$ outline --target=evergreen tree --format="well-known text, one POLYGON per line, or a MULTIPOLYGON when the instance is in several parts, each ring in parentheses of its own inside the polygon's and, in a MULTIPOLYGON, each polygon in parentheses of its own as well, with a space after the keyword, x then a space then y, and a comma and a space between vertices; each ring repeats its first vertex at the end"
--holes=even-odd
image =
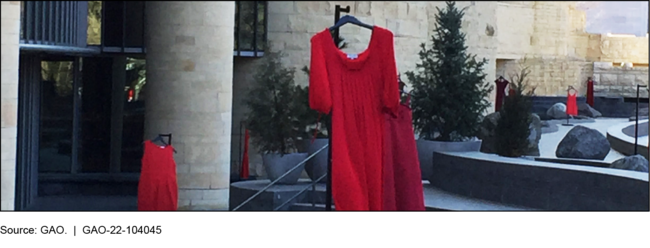
POLYGON ((417 72, 407 72, 406 74, 413 87, 412 95, 413 117, 415 130, 425 139, 429 140, 450 141, 463 141, 475 136, 478 131, 484 112, 491 106, 488 97, 493 87, 486 79, 486 74, 482 71, 488 59, 477 60, 476 56, 468 53, 465 43, 465 35, 461 31, 461 27, 464 11, 457 9, 454 2, 447 1, 445 10, 438 9, 434 34, 431 38, 432 47, 428 49, 423 42, 419 56, 421 61, 417 65, 417 72))
POLYGON ((530 125, 532 121, 532 104, 531 97, 534 93, 534 88, 528 91, 528 82, 527 77, 530 71, 526 66, 516 74, 510 76, 510 83, 509 87, 514 90, 514 94, 506 96, 503 106, 499 112, 499 118, 495 132, 497 146, 496 151, 498 155, 508 157, 519 157, 524 156, 529 145, 530 125))
POLYGON ((273 153, 286 154, 296 152, 298 148, 298 142, 304 132, 304 127, 301 127, 301 122, 298 115, 301 102, 295 101, 296 91, 294 80, 295 69, 284 67, 281 63, 281 54, 268 52, 265 56, 264 61, 255 74, 254 79, 255 84, 249 91, 245 102, 250 111, 246 118, 246 128, 250 130, 252 142, 262 154, 273 153))

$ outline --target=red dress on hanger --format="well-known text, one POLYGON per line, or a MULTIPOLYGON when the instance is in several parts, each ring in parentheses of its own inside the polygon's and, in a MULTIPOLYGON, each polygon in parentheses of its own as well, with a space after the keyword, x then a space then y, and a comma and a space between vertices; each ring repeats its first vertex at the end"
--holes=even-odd
POLYGON ((325 114, 332 112, 332 194, 337 210, 347 211, 352 210, 383 210, 382 191, 382 166, 384 126, 384 110, 395 113, 399 105, 399 94, 397 80, 397 71, 395 62, 393 34, 389 30, 375 26, 367 49, 359 54, 347 54, 337 48, 328 28, 311 37, 311 50, 309 99, 311 108, 325 114))
POLYGON ((138 186, 138 211, 172 211, 177 210, 178 202, 178 190, 176 174, 176 165, 173 156, 173 152, 174 148, 170 145, 163 147, 157 145, 147 139, 144 146, 144 154, 142 160, 142 166, 140 178, 138 186))
POLYGON ((569 91, 568 93, 567 100, 567 107, 566 114, 572 116, 577 116, 578 114, 577 99, 577 92, 576 92, 573 94, 572 95, 569 91))
POLYGON ((504 98, 506 94, 506 89, 509 83, 506 79, 501 82, 498 81, 500 80, 496 80, 495 82, 497 86, 496 91, 495 112, 498 112, 501 108, 502 107, 504 98))
POLYGON ((593 80, 588 80, 587 85, 587 104, 589 104, 592 108, 594 105, 594 84, 593 80))
POLYGON ((383 179, 384 193, 383 197, 384 201, 384 211, 425 211, 422 180, 415 139, 412 124, 412 113, 409 105, 410 95, 405 104, 400 104, 397 115, 385 114, 384 158, 384 171, 383 179))

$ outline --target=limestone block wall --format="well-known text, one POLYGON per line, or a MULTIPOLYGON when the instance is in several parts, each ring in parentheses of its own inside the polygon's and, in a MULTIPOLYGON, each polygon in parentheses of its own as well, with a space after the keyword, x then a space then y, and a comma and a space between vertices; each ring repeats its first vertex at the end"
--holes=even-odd
POLYGON ((633 63, 648 64, 648 58, 649 54, 648 52, 649 40, 647 36, 643 37, 609 36, 605 34, 591 37, 594 41, 589 44, 595 46, 590 50, 594 52, 593 56, 599 58, 595 61, 610 62, 626 62, 633 63))
POLYGON ((19 61, 19 38, 20 16, 20 1, 1 1, 1 25, 2 29, 1 38, 1 143, 1 161, 0 180, 1 184, 0 193, 0 210, 14 210, 16 161, 17 135, 18 83, 19 61))
POLYGON ((593 75, 592 63, 582 60, 554 59, 535 57, 530 57, 525 60, 509 60, 503 63, 499 63, 498 71, 502 71, 505 78, 510 79, 511 74, 516 73, 524 67, 527 66, 531 71, 528 77, 529 86, 535 88, 535 95, 540 96, 565 96, 568 86, 572 86, 578 90, 580 95, 585 95, 587 78, 593 75))
MULTIPOLYGON (((593 74, 595 82, 594 93, 597 96, 615 96, 636 97, 636 84, 648 85, 648 67, 627 67, 613 66, 612 63, 606 62, 597 62, 593 64, 593 74)), ((648 92, 642 89, 639 96, 648 97, 648 92)))
POLYGON ((533 8, 534 2, 503 2, 501 1, 497 4, 496 15, 497 22, 496 35, 498 43, 497 48, 497 57, 501 59, 518 59, 531 52, 531 38, 533 37, 535 18, 535 11, 533 8))
POLYGON ((160 133, 173 133, 173 145, 178 152, 175 156, 179 191, 179 209, 228 209, 229 198, 230 166, 232 88, 233 82, 234 18, 235 4, 232 0, 225 2, 151 2, 146 5, 147 83, 145 125, 145 139, 149 139, 160 133))
MULTIPOLYGON (((396 63, 400 74, 413 69, 419 60, 418 53, 420 49, 419 45, 424 42, 429 43, 429 38, 432 33, 434 21, 435 7, 442 7, 446 5, 443 1, 427 2, 413 2, 409 1, 395 2, 369 1, 270 1, 268 7, 268 39, 271 43, 271 51, 282 51, 286 56, 283 61, 286 66, 297 68, 296 82, 303 85, 308 85, 308 76, 298 70, 310 62, 310 38, 315 34, 334 24, 334 15, 335 5, 350 6, 350 13, 365 23, 378 25, 390 29, 394 34, 396 63)), ((496 66, 495 60, 497 44, 495 33, 496 25, 496 2, 470 2, 458 2, 459 7, 468 7, 462 29, 466 33, 469 50, 480 58, 489 58, 489 63, 485 68, 489 78, 494 78, 496 66)), ((233 170, 239 170, 240 141, 239 123, 247 111, 242 101, 245 96, 245 89, 252 84, 252 74, 260 59, 237 58, 235 62, 233 87, 234 91, 233 106, 232 146, 233 170)), ((351 25, 346 25, 339 30, 348 45, 344 51, 353 53, 363 51, 367 46, 372 31, 351 25)), ((262 175, 261 157, 251 148, 250 159, 251 175, 262 175)))

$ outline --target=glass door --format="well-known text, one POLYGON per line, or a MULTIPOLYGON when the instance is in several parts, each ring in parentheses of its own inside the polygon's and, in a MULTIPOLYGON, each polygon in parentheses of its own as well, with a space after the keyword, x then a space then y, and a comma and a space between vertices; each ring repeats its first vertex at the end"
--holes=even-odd
POLYGON ((40 75, 39 133, 38 160, 38 173, 69 173, 73 172, 74 115, 75 62, 73 57, 44 57, 40 63, 41 70, 40 75))

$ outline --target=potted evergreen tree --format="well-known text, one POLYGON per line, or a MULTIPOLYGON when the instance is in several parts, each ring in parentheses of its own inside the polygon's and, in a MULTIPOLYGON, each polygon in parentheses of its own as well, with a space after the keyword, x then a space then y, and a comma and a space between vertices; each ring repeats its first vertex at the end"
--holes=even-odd
POLYGON ((432 45, 429 49, 423 42, 419 56, 421 61, 417 65, 417 70, 405 73, 412 86, 412 102, 414 129, 419 135, 418 146, 419 159, 423 178, 428 178, 432 170, 434 151, 480 151, 481 141, 475 137, 479 129, 483 114, 490 106, 488 97, 493 87, 486 79, 486 74, 483 72, 487 59, 478 60, 475 55, 471 55, 467 51, 465 35, 461 31, 461 25, 464 14, 464 9, 460 10, 456 7, 454 2, 448 1, 445 9, 437 9, 435 30, 431 38, 432 45))
POLYGON ((519 72, 510 76, 510 88, 512 93, 505 98, 503 106, 499 112, 499 118, 495 129, 496 149, 496 153, 501 156, 510 157, 520 157, 528 154, 530 147, 531 122, 533 121, 531 96, 534 94, 534 88, 529 90, 527 78, 530 72, 529 67, 523 67, 519 72))
MULTIPOLYGON (((274 181, 308 157, 306 153, 298 151, 304 131, 296 111, 302 103, 295 100, 294 68, 285 68, 280 61, 282 55, 278 53, 267 53, 262 64, 254 76, 254 86, 250 89, 245 102, 249 109, 245 122, 246 126, 250 131, 252 143, 262 155, 264 168, 270 180, 274 181)), ((293 184, 297 183, 304 169, 304 164, 277 183, 284 184, 293 184)))

